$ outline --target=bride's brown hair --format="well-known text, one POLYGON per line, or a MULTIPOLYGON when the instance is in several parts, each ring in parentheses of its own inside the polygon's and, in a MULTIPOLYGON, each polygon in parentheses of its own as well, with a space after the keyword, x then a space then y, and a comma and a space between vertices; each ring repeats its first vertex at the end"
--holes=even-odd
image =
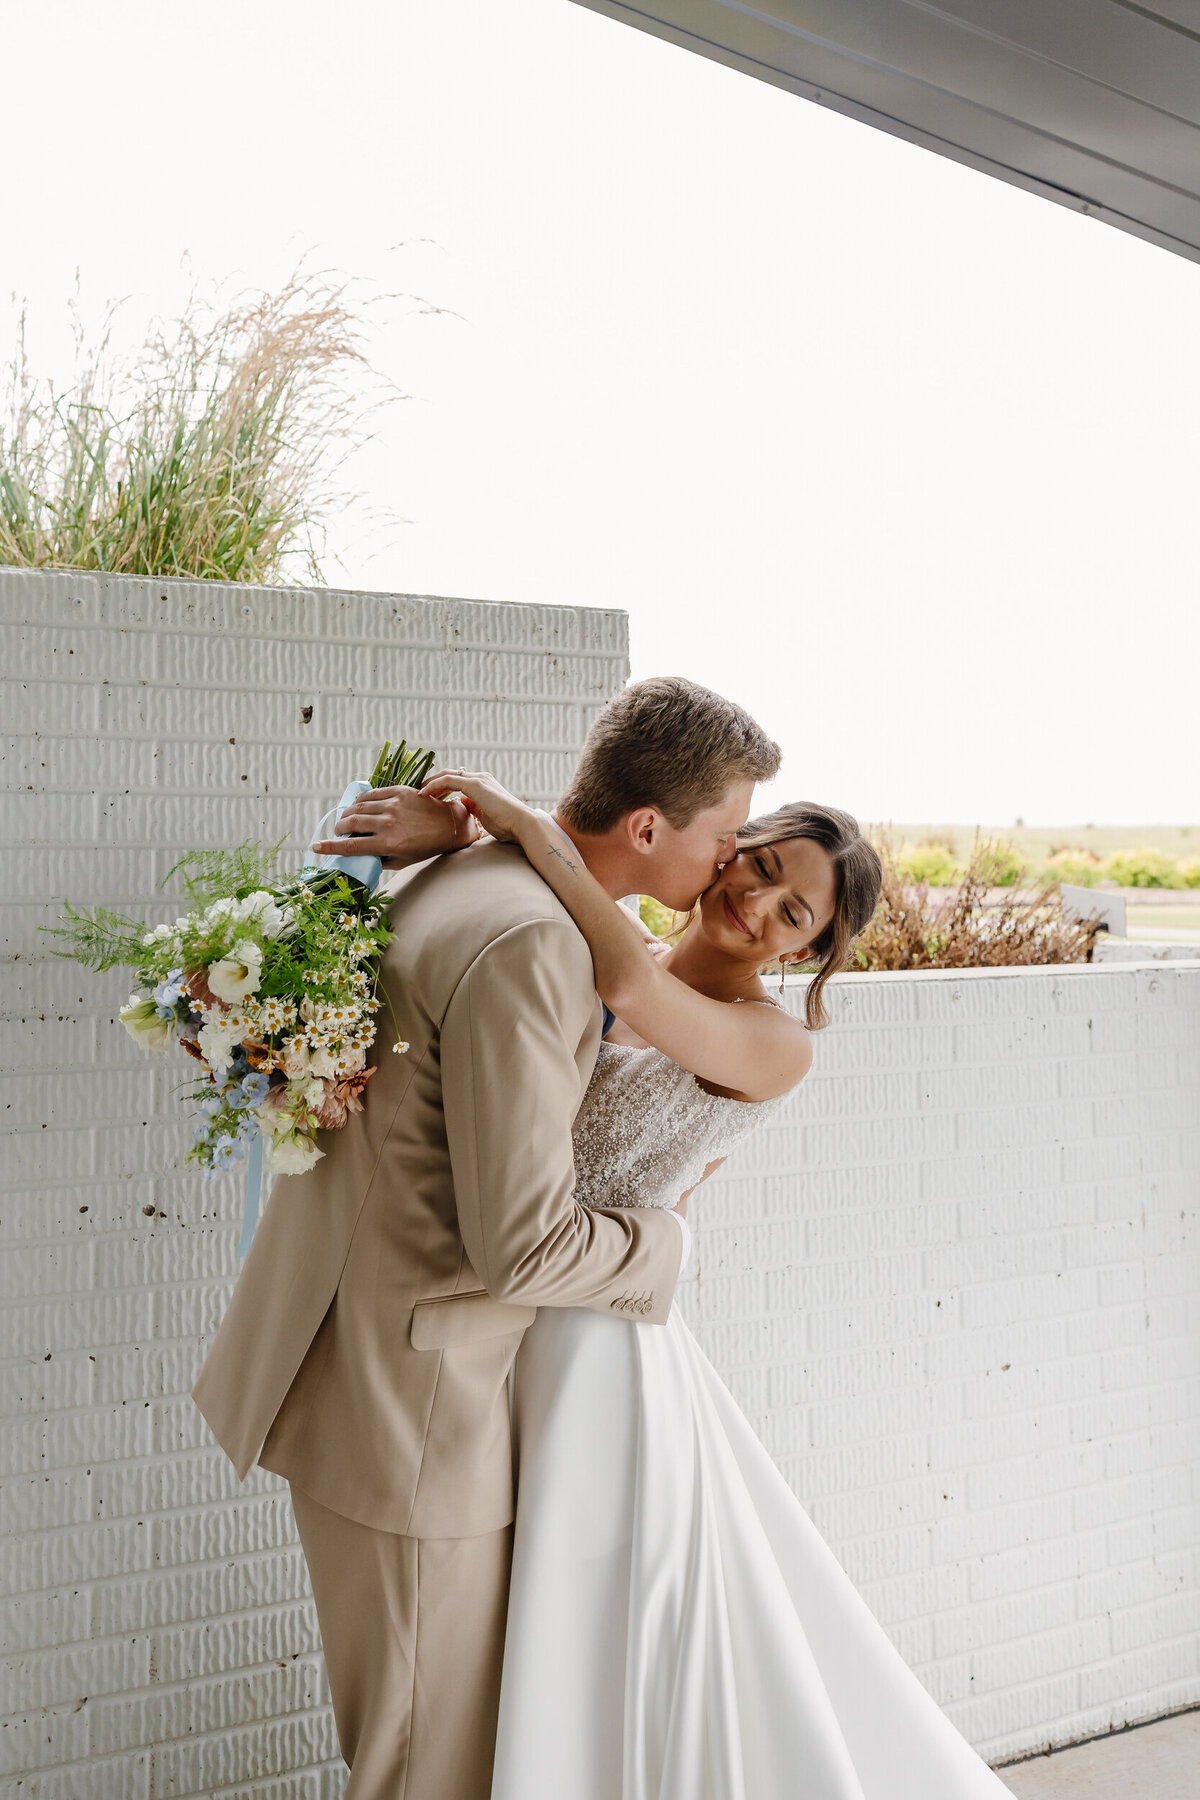
POLYGON ((805 1022, 810 1030, 822 1029, 830 1022, 821 993, 831 976, 848 966, 850 948, 855 936, 865 928, 876 908, 882 884, 883 871, 880 856, 850 813, 813 802, 797 801, 747 822, 737 833, 738 853, 791 839, 811 839, 827 850, 834 868, 836 893, 833 918, 805 953, 804 961, 820 960, 820 967, 806 995, 805 1022))

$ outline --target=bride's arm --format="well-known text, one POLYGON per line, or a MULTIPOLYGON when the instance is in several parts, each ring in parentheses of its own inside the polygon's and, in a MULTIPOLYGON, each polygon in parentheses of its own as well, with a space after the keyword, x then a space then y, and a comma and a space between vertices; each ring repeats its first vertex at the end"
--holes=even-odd
POLYGON ((514 839, 575 919, 592 952, 597 991, 613 1012, 646 1041, 704 1080, 750 1099, 764 1099, 789 1090, 806 1074, 813 1058, 808 1033, 801 1024, 780 1009, 763 1005, 734 1005, 702 995, 676 978, 648 951, 639 926, 588 871, 578 851, 548 816, 520 804, 489 776, 452 772, 431 777, 422 792, 460 791, 494 836, 514 839))

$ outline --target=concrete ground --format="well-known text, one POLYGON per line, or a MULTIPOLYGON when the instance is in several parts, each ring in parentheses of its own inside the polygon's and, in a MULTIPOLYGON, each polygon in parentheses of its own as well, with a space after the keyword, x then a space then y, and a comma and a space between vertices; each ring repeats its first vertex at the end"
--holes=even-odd
POLYGON ((1200 1800, 1200 1711, 1192 1711, 998 1769, 999 1777, 1019 1800, 1200 1800))

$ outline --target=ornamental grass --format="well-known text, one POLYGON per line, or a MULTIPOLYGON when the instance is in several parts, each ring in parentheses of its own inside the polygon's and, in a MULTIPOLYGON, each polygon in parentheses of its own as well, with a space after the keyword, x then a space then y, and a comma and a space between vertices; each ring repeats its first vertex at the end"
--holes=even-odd
POLYGON ((319 581, 323 521, 352 498, 332 485, 346 455, 367 439, 362 423, 385 400, 403 397, 372 371, 365 350, 364 306, 352 304, 350 282, 325 274, 297 272, 283 288, 220 311, 193 296, 182 318, 153 324, 139 353, 120 360, 111 349, 116 307, 109 305, 98 339, 89 344, 76 316, 76 379, 66 392, 31 374, 26 353, 24 311, 0 412, 0 563, 273 584, 290 577, 319 581), (376 396, 363 403, 364 377, 376 396))

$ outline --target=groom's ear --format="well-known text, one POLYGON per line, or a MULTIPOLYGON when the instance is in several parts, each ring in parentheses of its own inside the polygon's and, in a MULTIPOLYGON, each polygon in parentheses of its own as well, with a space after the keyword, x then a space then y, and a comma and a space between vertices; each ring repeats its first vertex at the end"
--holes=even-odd
POLYGON ((664 822, 663 816, 655 807, 647 806, 636 809, 625 816, 624 824, 630 846, 641 853, 650 853, 662 839, 664 822))

